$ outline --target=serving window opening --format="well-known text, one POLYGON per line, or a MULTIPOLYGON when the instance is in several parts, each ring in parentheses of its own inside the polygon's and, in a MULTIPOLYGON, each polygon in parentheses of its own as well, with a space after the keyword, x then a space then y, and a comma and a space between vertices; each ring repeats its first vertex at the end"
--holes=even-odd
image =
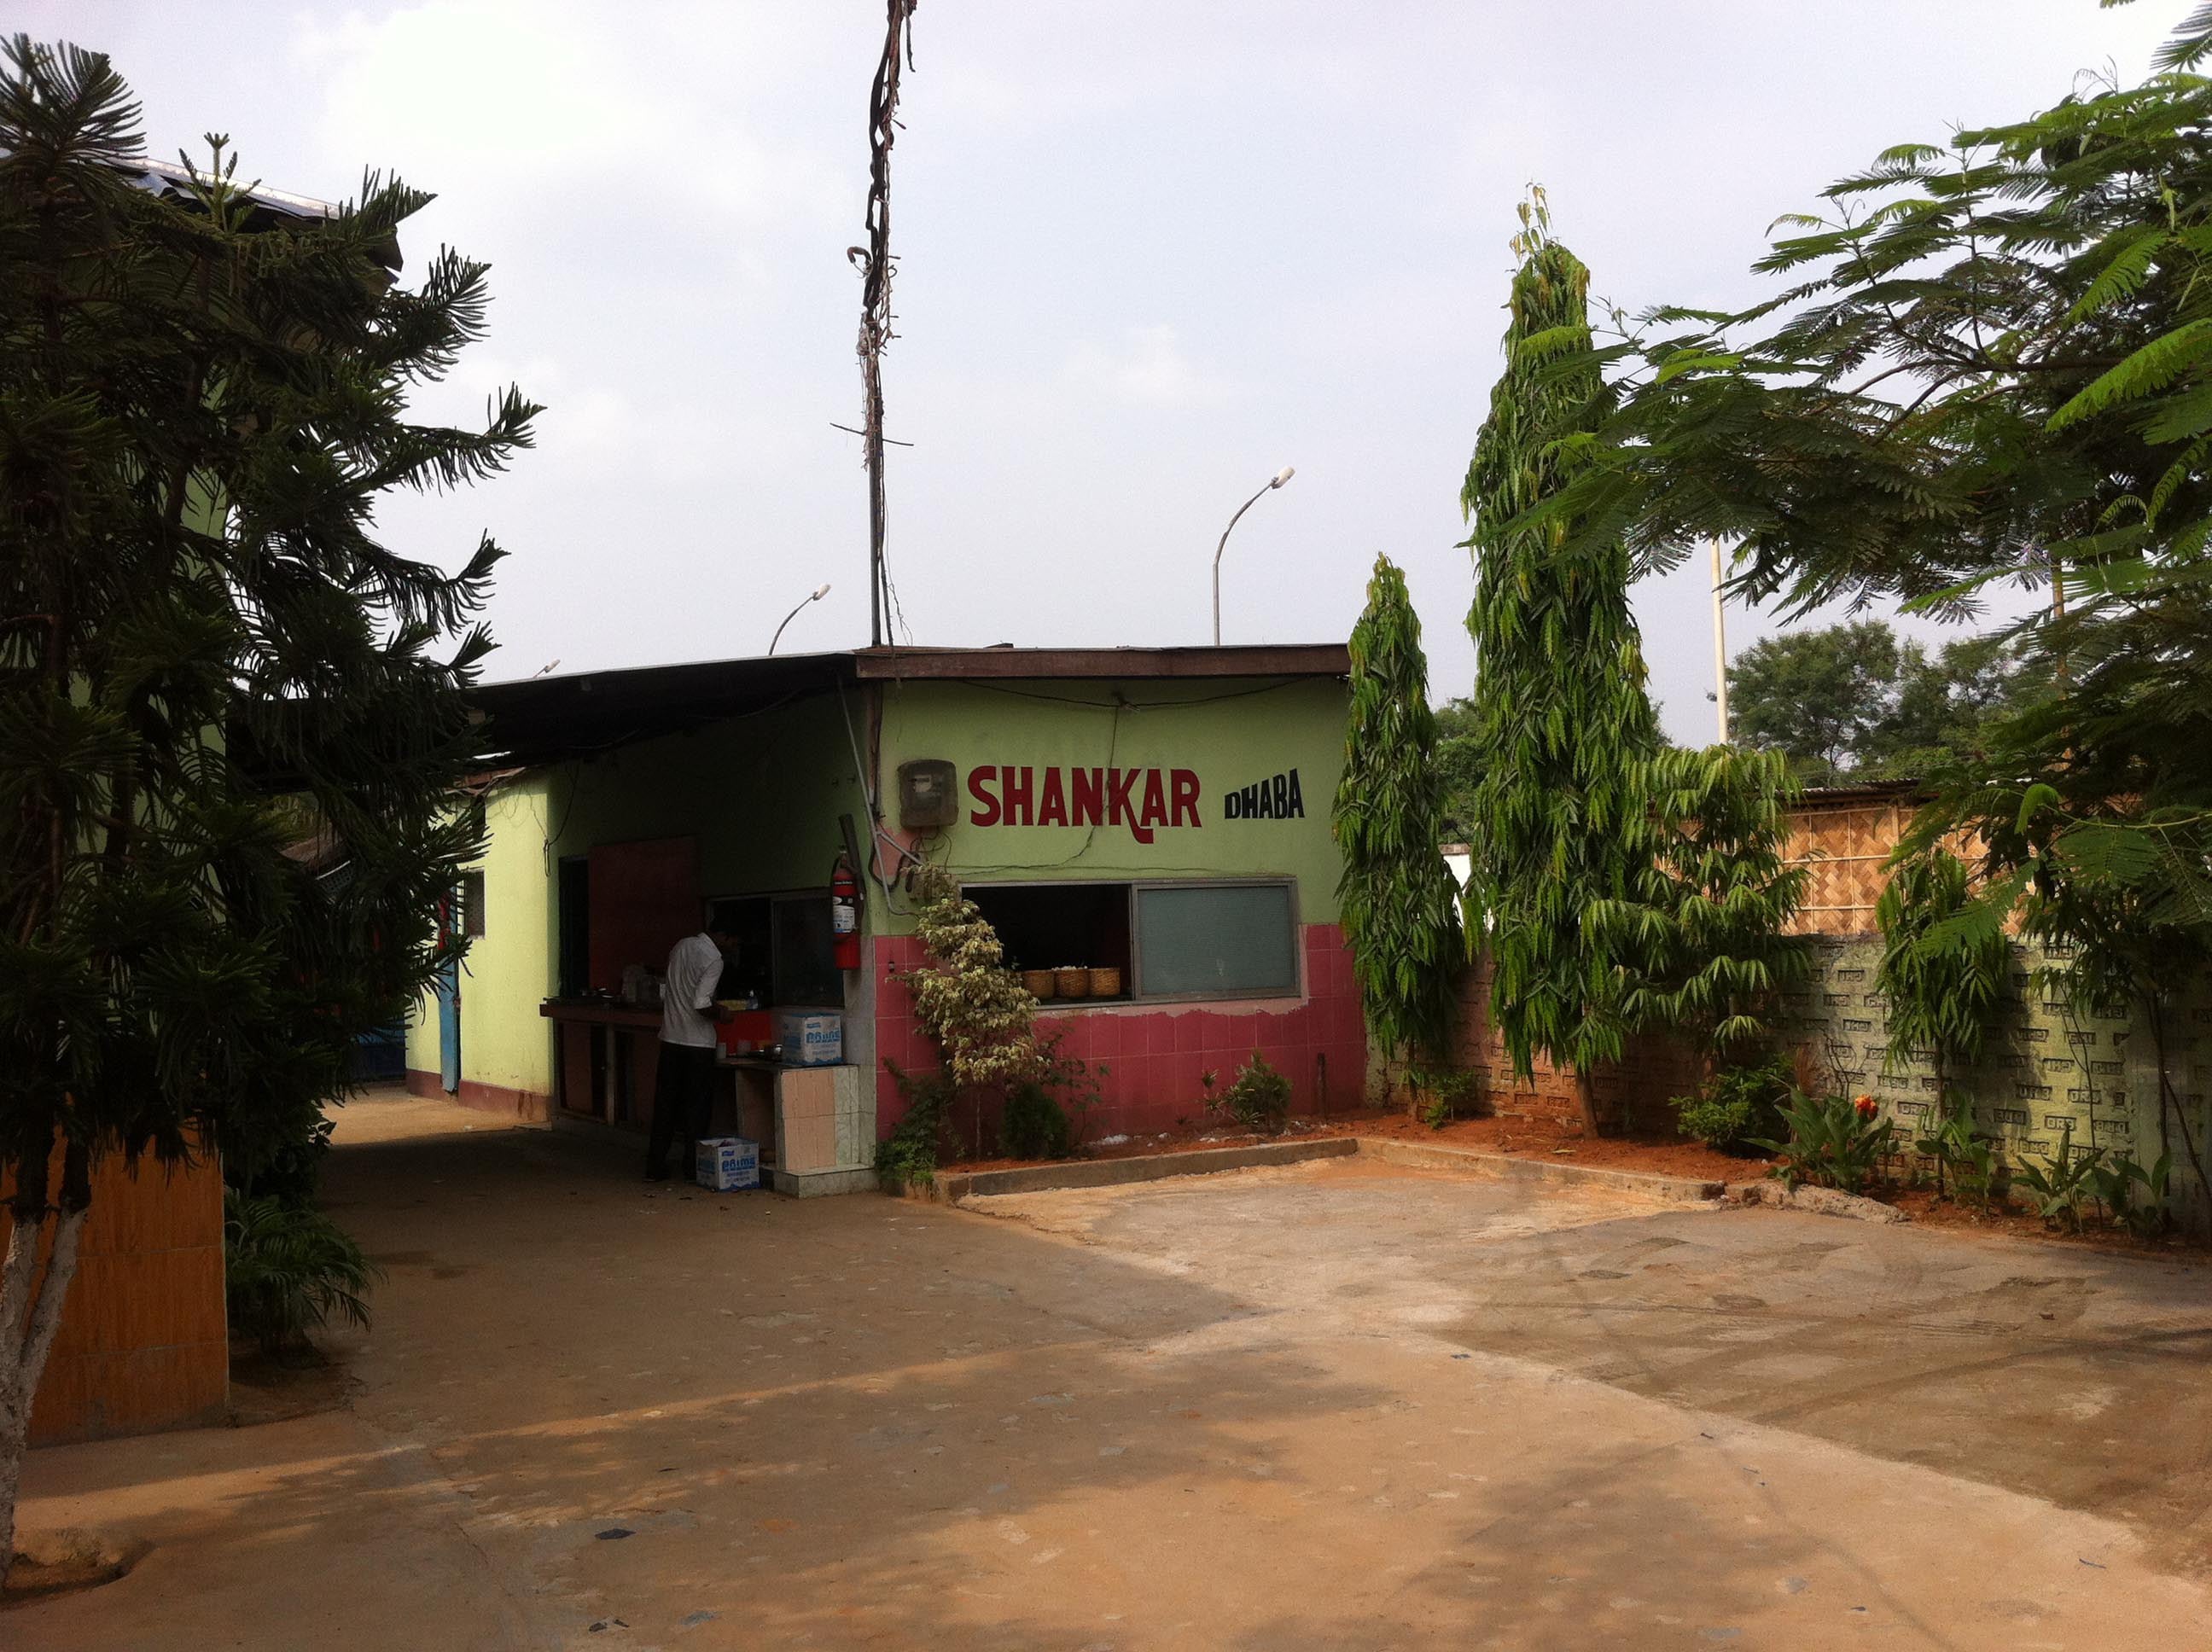
POLYGON ((1295 887, 1286 879, 1123 883, 967 884, 962 890, 1000 935, 1006 965, 1021 974, 1048 1008, 1062 1000, 1148 1001, 1295 997, 1301 992, 1295 887), (1048 971, 1054 977, 1049 987, 1036 977, 1048 971))

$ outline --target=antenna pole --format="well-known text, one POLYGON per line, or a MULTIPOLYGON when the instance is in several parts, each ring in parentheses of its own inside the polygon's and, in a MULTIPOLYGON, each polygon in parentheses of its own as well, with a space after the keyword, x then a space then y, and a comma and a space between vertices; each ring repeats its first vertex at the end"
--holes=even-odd
POLYGON ((862 368, 864 459, 869 479, 871 646, 885 643, 893 610, 885 556, 886 519, 881 356, 893 336, 890 289, 895 261, 890 251, 890 160, 896 131, 902 65, 911 68, 910 21, 917 0, 887 0, 887 28, 884 48, 872 84, 870 101, 871 180, 866 217, 868 245, 848 249, 848 257, 863 274, 864 296, 857 350, 862 368))

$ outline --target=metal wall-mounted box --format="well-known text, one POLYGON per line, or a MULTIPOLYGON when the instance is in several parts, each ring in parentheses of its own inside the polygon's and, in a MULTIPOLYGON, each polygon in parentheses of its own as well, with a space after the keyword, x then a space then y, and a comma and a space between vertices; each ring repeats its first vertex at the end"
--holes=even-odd
POLYGON ((943 829, 957 823, 958 814, 956 769, 951 760, 916 759, 903 762, 898 767, 899 818, 902 829, 919 830, 943 829))

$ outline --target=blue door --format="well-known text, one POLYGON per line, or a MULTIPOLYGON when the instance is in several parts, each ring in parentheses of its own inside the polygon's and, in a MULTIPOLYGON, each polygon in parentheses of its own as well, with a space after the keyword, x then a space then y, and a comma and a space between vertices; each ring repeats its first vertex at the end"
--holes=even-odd
MULTIPOLYGON (((460 1081, 459 961, 458 953, 450 951, 438 974, 435 990, 438 1009, 442 1085, 447 1093, 457 1095, 460 1081)), ((440 930, 450 945, 458 940, 458 926, 454 921, 454 902, 450 896, 440 903, 440 930)))

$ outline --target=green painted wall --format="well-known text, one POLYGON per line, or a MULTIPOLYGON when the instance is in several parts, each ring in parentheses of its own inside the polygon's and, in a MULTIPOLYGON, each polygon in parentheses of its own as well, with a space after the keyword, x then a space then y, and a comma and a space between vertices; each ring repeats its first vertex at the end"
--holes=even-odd
MULTIPOLYGON (((710 896, 822 887, 842 842, 838 817, 849 813, 865 840, 868 815, 855 768, 854 739, 867 749, 872 695, 880 693, 880 748, 886 830, 896 834, 896 766, 910 757, 950 759, 959 774, 962 822, 927 847, 931 857, 978 881, 1261 874, 1296 878, 1302 922, 1335 922, 1339 865, 1328 814, 1341 767, 1346 691, 1340 681, 1267 679, 1168 682, 894 683, 848 692, 851 732, 837 695, 817 695, 750 718, 632 745, 521 778, 498 789, 487 802, 486 932, 472 944, 462 998, 462 1072, 466 1080, 549 1095, 553 1042, 538 1006, 557 986, 557 864, 600 844, 690 835, 699 839, 702 893, 710 896), (975 826, 968 776, 979 765, 1060 769, 1161 770, 1164 787, 1176 769, 1196 777, 1195 824, 1158 826, 1146 845, 1125 824, 975 826), (1294 770, 1299 777, 1303 817, 1235 819, 1224 816, 1225 794, 1294 770)), ((439 1066, 434 1005, 426 999, 408 1029, 408 1066, 434 1072, 439 1066)), ((911 932, 872 887, 868 933, 911 932)), ((1132 806, 1142 811, 1143 779, 1131 788, 1132 806)))
MULTIPOLYGON (((601 844, 691 835, 699 840, 702 894, 711 896, 823 886, 842 842, 838 817, 849 811, 863 831, 866 817, 845 722, 835 695, 798 701, 760 716, 629 746, 509 782, 487 802, 486 932, 471 945, 461 994, 462 1077, 466 1080, 550 1095, 553 1041, 538 1005, 558 987, 558 862, 601 844)), ((433 1072, 440 1066, 434 1001, 424 999, 408 1027, 407 1066, 433 1072)), ((854 731, 864 728, 864 696, 851 696, 854 731)))
MULTIPOLYGON (((883 685, 881 750, 887 824, 897 824, 897 765, 910 759, 944 758, 956 765, 961 821, 927 848, 930 855, 976 882, 1147 877, 1286 875, 1297 879, 1302 922, 1335 922, 1340 859, 1329 829, 1328 811, 1342 766, 1347 691, 1341 681, 1306 679, 1146 681, 1133 682, 898 682, 883 685), (971 771, 981 765, 1030 769, 1040 808, 1046 769, 1061 770, 1064 793, 1073 769, 1160 770, 1164 788, 1178 768, 1196 777, 1195 824, 1155 826, 1149 845, 1127 825, 975 824, 981 806, 970 787, 971 771), (1228 818, 1224 809, 1227 794, 1294 770, 1299 778, 1303 818, 1228 818)), ((1133 805, 1143 798, 1142 780, 1130 792, 1133 805)))
MULTIPOLYGON (((596 844, 690 835, 699 838, 702 893, 708 897, 823 886, 842 844, 838 817, 848 812, 864 834, 866 817, 850 738, 837 695, 817 695, 753 717, 618 749, 588 762, 563 765, 552 774, 549 807, 554 858, 586 853, 596 844)), ((849 700, 854 732, 865 737, 865 698, 855 691, 849 700)))
MULTIPOLYGON (((485 932, 471 944, 461 986, 462 1073, 464 1079, 544 1095, 551 1092, 551 1048, 549 1030, 537 1007, 555 988, 556 969, 556 891, 544 846, 550 780, 536 774, 501 786, 486 799, 487 854, 476 865, 485 875, 485 932)), ((441 1067, 435 1001, 428 996, 418 1004, 406 1031, 408 1067, 434 1072, 441 1067)))

